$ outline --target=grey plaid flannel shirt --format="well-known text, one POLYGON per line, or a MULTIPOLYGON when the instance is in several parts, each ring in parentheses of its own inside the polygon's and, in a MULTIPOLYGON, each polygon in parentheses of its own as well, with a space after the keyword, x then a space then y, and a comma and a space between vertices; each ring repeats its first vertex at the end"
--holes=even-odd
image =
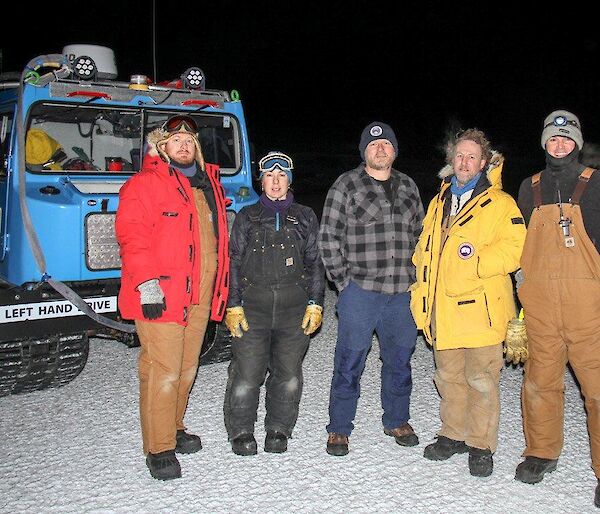
POLYGON ((424 214, 423 206, 416 183, 405 174, 392 169, 391 180, 394 202, 390 204, 382 185, 368 175, 363 162, 359 167, 342 174, 331 187, 325 200, 319 232, 319 247, 328 277, 340 292, 352 280, 364 289, 380 293, 395 294, 407 291, 410 285, 415 282, 415 268, 412 262, 412 256, 421 231, 424 214))

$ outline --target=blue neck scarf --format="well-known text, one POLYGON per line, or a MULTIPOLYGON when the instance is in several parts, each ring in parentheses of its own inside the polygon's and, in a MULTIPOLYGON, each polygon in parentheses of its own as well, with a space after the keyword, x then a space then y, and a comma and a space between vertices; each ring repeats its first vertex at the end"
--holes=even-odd
POLYGON ((460 188, 456 178, 456 175, 452 175, 451 180, 451 193, 459 197, 466 192, 470 191, 470 190, 474 189, 482 173, 483 172, 479 172, 466 184, 460 188))

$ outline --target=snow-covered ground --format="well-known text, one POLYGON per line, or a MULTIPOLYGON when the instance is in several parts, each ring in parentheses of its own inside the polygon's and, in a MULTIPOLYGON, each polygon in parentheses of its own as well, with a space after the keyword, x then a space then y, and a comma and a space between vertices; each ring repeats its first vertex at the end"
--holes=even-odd
POLYGON ((382 432, 380 407, 378 346, 375 341, 362 381, 362 392, 348 457, 331 457, 325 451, 328 398, 336 333, 335 294, 327 291, 325 325, 313 340, 305 361, 305 386, 299 419, 287 453, 279 455, 262 452, 264 405, 261 401, 256 432, 259 449, 258 456, 242 457, 232 454, 221 418, 228 363, 201 366, 186 417, 190 431, 200 434, 205 448, 197 454, 180 456, 183 478, 165 483, 151 479, 142 456, 138 416, 137 348, 130 349, 118 342, 92 339, 89 362, 79 377, 63 388, 0 398, 0 513, 160 512, 169 513, 285 513, 412 512, 423 513, 571 513, 598 512, 593 505, 593 493, 597 482, 591 469, 583 404, 572 376, 566 373, 566 406, 565 445, 557 470, 535 486, 514 481, 514 471, 524 446, 519 402, 522 368, 505 367, 502 379, 502 408, 499 448, 494 457, 494 473, 489 478, 475 478, 469 474, 466 453, 444 462, 431 462, 422 457, 423 447, 434 439, 438 426, 438 396, 432 381, 434 359, 421 338, 413 359, 414 384, 411 422, 420 437, 419 447, 402 448, 382 432))

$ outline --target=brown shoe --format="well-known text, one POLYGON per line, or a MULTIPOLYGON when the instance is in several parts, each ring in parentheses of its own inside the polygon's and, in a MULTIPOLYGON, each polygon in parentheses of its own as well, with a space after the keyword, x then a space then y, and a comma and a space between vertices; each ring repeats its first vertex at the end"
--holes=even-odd
POLYGON ((349 452, 349 439, 347 435, 336 433, 329 433, 327 443, 326 450, 328 454, 335 456, 346 456, 349 452))
POLYGON ((413 429, 409 423, 406 423, 396 428, 392 429, 384 428, 384 433, 389 436, 393 436, 397 444, 410 447, 415 446, 419 444, 419 440, 413 429))

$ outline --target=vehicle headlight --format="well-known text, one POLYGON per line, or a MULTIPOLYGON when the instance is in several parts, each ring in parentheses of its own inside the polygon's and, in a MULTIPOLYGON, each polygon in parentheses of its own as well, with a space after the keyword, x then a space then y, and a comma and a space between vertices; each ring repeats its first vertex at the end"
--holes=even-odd
POLYGON ((86 261, 87 265, 90 270, 98 270, 117 269, 121 267, 121 262, 119 252, 119 246, 116 239, 115 228, 115 213, 95 213, 87 216, 86 221, 86 261))

